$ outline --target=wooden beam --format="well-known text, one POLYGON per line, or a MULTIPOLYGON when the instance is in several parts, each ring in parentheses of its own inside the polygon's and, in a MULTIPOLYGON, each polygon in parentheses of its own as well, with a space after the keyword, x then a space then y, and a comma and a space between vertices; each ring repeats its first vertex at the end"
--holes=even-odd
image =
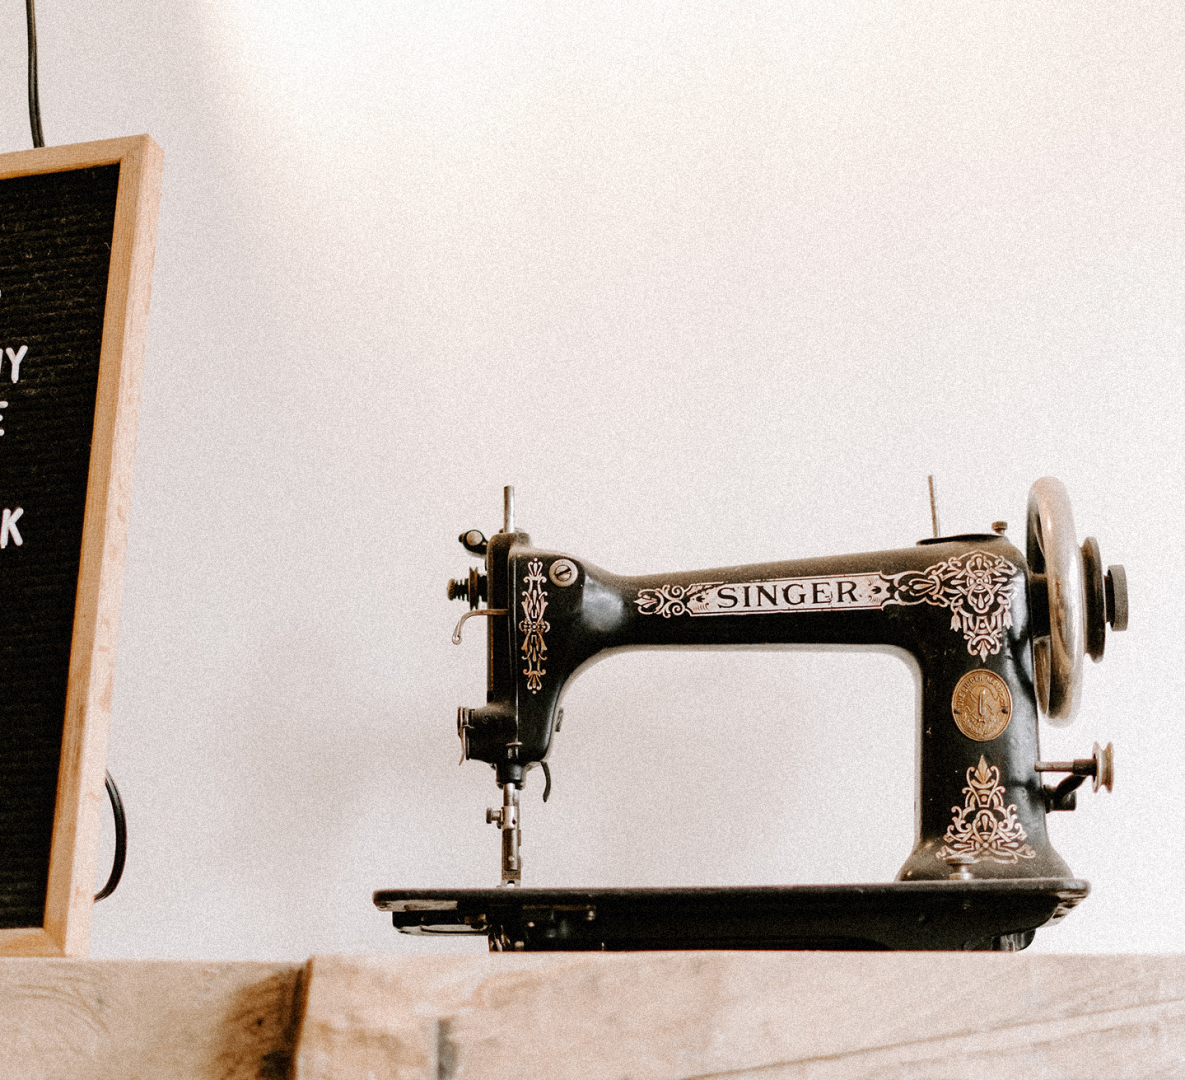
POLYGON ((254 962, 216 963, 165 961, 86 961, 12 958, 0 960, 0 1077, 4 1080, 126 1080, 135 1077, 175 1080, 283 1080, 290 1075, 297 1021, 300 1008, 304 965, 254 962))
POLYGON ((958 1080, 1023 1075, 1052 1080, 1119 1080, 1179 1074, 1185 1055, 1185 959, 1165 956, 1027 956, 1014 954, 690 953, 509 955, 470 958, 316 957, 310 963, 309 994, 298 1047, 296 1076, 302 1080, 421 1080, 620 1080, 856 1080, 905 1075, 917 1080, 958 1080))
POLYGON ((1172 956, 1062 956, 1010 954, 690 953, 507 955, 457 957, 321 956, 304 965, 248 962, 227 963, 0 959, 0 1080, 123 1080, 127 1077, 167 1077, 171 1080, 567 1080, 877 1080, 890 1075, 922 1080, 978 1080, 1019 1074, 1049 1080, 1117 1080, 1180 1075, 1185 1052, 1185 958, 1172 956))

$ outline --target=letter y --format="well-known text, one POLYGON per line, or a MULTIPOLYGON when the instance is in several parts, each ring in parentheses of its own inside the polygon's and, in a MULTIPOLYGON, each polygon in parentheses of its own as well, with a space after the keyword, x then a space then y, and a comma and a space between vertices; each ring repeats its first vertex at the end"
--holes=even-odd
POLYGON ((16 384, 19 380, 19 372, 20 366, 27 352, 27 345, 22 345, 17 353, 10 347, 6 348, 6 352, 11 366, 11 381, 16 384))

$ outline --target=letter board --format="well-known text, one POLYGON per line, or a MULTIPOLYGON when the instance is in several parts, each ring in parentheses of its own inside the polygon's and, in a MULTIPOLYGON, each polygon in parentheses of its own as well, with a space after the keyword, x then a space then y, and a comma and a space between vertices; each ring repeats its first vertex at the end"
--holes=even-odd
POLYGON ((146 136, 0 154, 0 955, 85 955, 88 948, 105 772, 142 363, 152 273, 162 160, 161 150, 146 136))

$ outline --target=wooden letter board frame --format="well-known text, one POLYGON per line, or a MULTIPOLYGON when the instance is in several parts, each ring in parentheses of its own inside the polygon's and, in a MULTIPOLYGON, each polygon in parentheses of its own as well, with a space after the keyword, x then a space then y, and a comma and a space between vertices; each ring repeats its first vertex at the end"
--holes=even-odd
POLYGON ((0 180, 119 164, 119 176, 103 322, 67 689, 43 926, 0 929, 0 955, 83 956, 88 952, 101 816, 105 801, 105 773, 143 359, 155 245, 163 156, 155 142, 148 135, 0 154, 0 180))

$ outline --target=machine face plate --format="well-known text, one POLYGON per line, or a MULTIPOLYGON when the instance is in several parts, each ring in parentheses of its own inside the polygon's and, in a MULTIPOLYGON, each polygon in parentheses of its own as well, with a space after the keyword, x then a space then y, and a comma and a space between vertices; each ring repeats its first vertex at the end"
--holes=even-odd
POLYGON ((391 912, 394 925, 403 932, 417 934, 485 934, 493 951, 612 951, 721 949, 802 950, 1019 950, 1029 945, 1037 928, 1060 919, 1089 893, 1088 882, 1070 878, 900 882, 860 885, 598 889, 503 888, 442 890, 380 890, 373 895, 376 907, 391 912))

